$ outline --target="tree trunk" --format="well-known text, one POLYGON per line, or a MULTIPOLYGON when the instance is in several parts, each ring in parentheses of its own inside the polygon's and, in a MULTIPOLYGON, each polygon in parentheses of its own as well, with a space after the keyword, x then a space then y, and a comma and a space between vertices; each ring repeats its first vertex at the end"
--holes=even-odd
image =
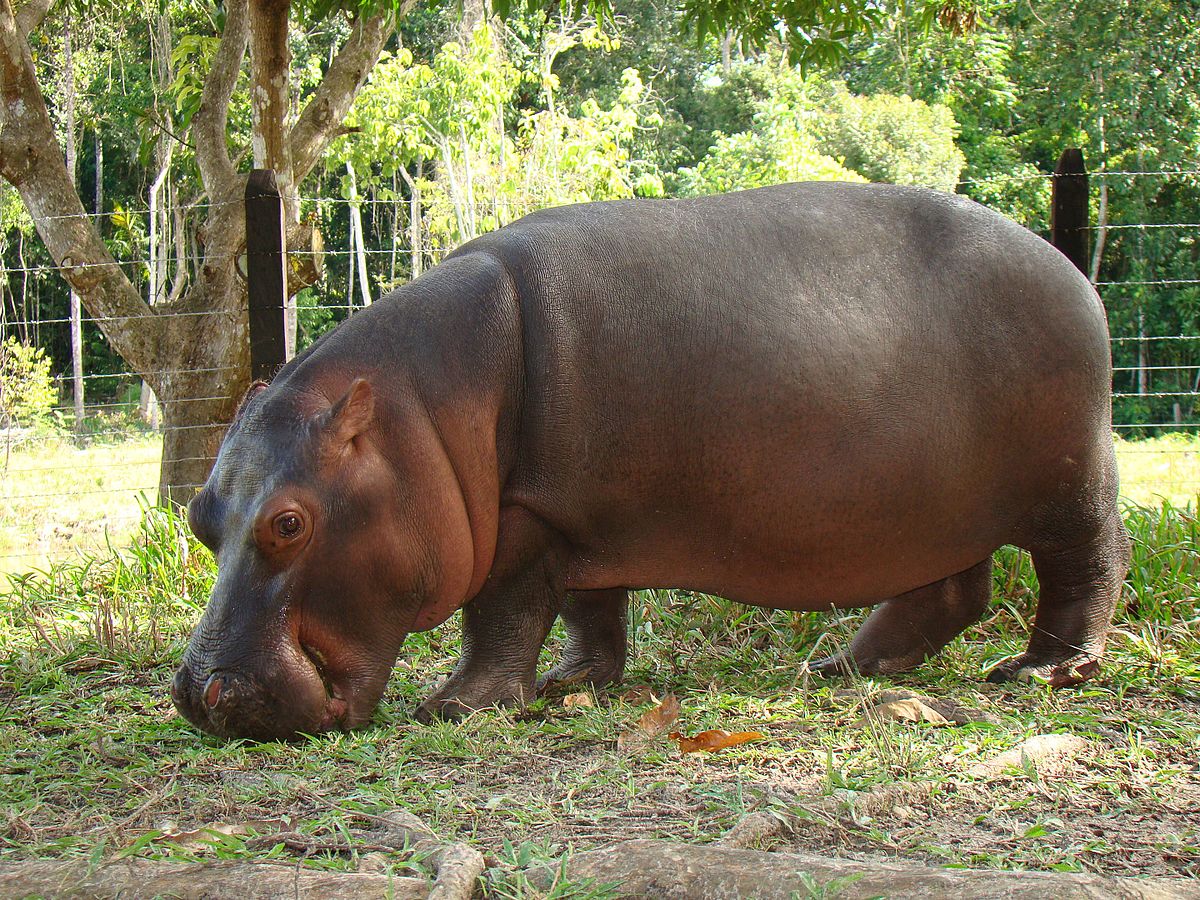
POLYGON ((22 862, 0 867, 0 894, 6 897, 46 896, 69 898, 140 900, 169 896, 181 900, 268 900, 279 897, 320 898, 327 900, 384 900, 427 900, 431 890, 426 878, 362 873, 327 872, 298 866, 290 861, 231 861, 185 864, 129 858, 96 865, 84 860, 22 862))
MULTIPOLYGON (((8 0, 0 0, 0 175, 17 189, 51 257, 125 362, 148 381, 162 404, 165 430, 159 498, 184 504, 207 476, 222 434, 250 380, 245 287, 232 262, 244 250, 244 177, 238 174, 228 153, 227 122, 229 106, 249 41, 248 0, 227 0, 224 31, 205 80, 200 107, 191 120, 189 137, 209 202, 207 218, 199 231, 205 257, 180 299, 152 311, 101 240, 95 219, 86 214, 57 143, 26 37, 8 0)), ((293 184, 307 176, 335 135, 394 27, 390 12, 360 16, 290 132, 286 128, 286 90, 278 121, 264 123, 268 133, 284 135, 283 150, 293 161, 286 171, 293 184)), ((297 239, 311 234, 294 228, 297 239)), ((282 29, 286 49, 286 18, 282 29)))
MULTIPOLYGON (((1104 173, 1107 157, 1105 117, 1102 112, 1098 117, 1100 153, 1100 182, 1098 208, 1095 230, 1096 234, 1089 271, 1089 278, 1094 283, 1098 280, 1105 247, 1107 232, 1108 200, 1108 181, 1104 173)), ((1101 97, 1103 97, 1103 81, 1101 80, 1101 97)))
MULTIPOLYGON (((365 241, 363 234, 363 227, 355 174, 351 164, 347 163, 346 168, 351 187, 352 196, 349 204, 350 226, 350 233, 354 260, 357 264, 359 286, 364 307, 371 305, 372 299, 367 275, 365 241)), ((348 298, 348 302, 352 303, 352 299, 348 298)))
POLYGON ((422 178, 423 162, 418 159, 415 179, 410 175, 403 166, 398 169, 410 191, 409 210, 409 228, 410 258, 411 262, 410 275, 412 279, 419 277, 423 270, 421 193, 418 181, 422 178))
POLYGON ((1110 877, 1084 873, 1071 873, 932 868, 906 862, 825 857, 809 853, 782 853, 727 849, 711 845, 689 845, 638 839, 572 855, 563 866, 526 870, 530 883, 549 891, 566 879, 616 885, 616 896, 627 898, 673 898, 679 900, 724 897, 754 897, 763 900, 834 896, 851 900, 879 897, 942 897, 1020 900, 1089 900, 1100 897, 1158 900, 1196 896, 1189 879, 1161 877, 1150 878, 1110 877))
POLYGON ((103 232, 104 193, 103 186, 104 157, 103 148, 103 139, 98 126, 94 131, 95 145, 94 149, 95 171, 94 196, 94 209, 96 226, 98 231, 103 232))

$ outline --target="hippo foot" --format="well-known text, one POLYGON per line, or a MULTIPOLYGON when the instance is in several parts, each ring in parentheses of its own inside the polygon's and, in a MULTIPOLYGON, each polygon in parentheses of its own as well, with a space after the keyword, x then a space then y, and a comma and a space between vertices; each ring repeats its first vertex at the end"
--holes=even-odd
POLYGON ((1041 681, 1055 688, 1075 686, 1095 676, 1100 671, 1100 662, 1095 656, 1085 653, 1077 654, 1060 661, 1040 659, 1027 652, 1004 662, 995 667, 986 677, 988 683, 1002 683, 1016 681, 1041 681))
POLYGON ((510 684, 498 685, 483 690, 456 689, 448 683, 421 703, 414 712, 414 719, 423 724, 429 724, 436 720, 459 721, 480 710, 524 707, 532 692, 527 686, 510 684))
POLYGON ((589 658, 564 660, 544 674, 537 682, 536 691, 538 696, 575 687, 590 687, 598 691, 612 684, 620 681, 623 675, 624 661, 595 657, 589 658))
POLYGON ((806 670, 813 675, 826 678, 841 676, 866 676, 889 675, 909 670, 920 664, 920 660, 915 661, 868 658, 859 661, 851 653, 841 652, 824 658, 806 662, 806 670))
POLYGON ((809 661, 804 664, 804 671, 816 676, 828 678, 858 674, 861 670, 855 663, 851 655, 846 653, 839 653, 823 658, 809 661))

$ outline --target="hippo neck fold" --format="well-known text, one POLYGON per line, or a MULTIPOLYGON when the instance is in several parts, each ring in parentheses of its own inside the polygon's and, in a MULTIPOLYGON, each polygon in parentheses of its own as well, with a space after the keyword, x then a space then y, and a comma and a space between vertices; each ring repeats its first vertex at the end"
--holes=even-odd
POLYGON ((499 262, 487 254, 468 253, 450 258, 414 282, 395 290, 321 339, 280 371, 274 382, 336 402, 356 378, 367 378, 376 394, 377 444, 419 509, 412 510, 428 530, 431 557, 441 561, 429 595, 417 615, 413 630, 424 630, 439 625, 479 591, 494 561, 499 525, 499 492, 513 467, 519 426, 523 378, 521 326, 515 290, 499 262))

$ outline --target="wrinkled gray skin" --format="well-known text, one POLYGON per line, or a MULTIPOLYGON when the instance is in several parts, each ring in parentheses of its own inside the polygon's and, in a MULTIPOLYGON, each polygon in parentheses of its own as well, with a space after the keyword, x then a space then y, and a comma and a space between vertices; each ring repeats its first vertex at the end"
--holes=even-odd
POLYGON ((268 738, 361 724, 371 715, 405 636, 463 611, 463 657, 418 713, 449 716, 532 697, 539 649, 556 615, 566 620, 568 646, 541 684, 619 680, 626 657, 626 588, 679 586, 766 607, 802 610, 877 605, 846 653, 814 664, 818 672, 892 673, 917 665, 980 617, 989 599, 991 554, 1004 543, 1030 550, 1042 589, 1029 649, 990 673, 993 681, 1036 674, 1064 686, 1095 673, 1129 558, 1129 543, 1116 509, 1117 481, 1110 427, 1109 354, 1104 312, 1088 282, 1053 248, 1020 227, 962 198, 911 188, 813 183, 684 201, 623 201, 546 210, 467 244, 435 269, 353 317, 249 396, 190 515, 196 533, 218 553, 219 580, 172 689, 188 719, 217 734, 268 738))

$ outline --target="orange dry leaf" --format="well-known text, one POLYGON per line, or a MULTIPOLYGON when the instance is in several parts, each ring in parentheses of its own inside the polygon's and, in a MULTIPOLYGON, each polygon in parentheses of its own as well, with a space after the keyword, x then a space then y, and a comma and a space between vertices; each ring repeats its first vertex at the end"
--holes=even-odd
POLYGON ((672 695, 667 695, 659 705, 643 713, 635 727, 621 734, 618 738, 618 748, 622 750, 639 748, 647 745, 673 725, 678 718, 681 709, 679 701, 672 695))
POLYGON ((669 733, 669 737, 678 743, 682 754, 703 751, 714 752, 751 741, 764 739, 764 735, 758 732, 750 731, 731 733, 721 729, 715 729, 702 732, 694 737, 688 737, 678 732, 669 733))
POLYGON ((594 708, 594 703, 590 694, 581 692, 567 695, 563 699, 563 705, 565 709, 594 708))

